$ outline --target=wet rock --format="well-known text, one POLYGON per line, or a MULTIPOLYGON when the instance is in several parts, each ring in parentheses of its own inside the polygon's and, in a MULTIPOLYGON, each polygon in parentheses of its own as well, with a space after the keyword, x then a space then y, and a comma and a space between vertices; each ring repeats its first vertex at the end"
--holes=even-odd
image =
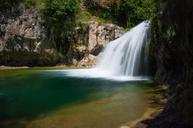
POLYGON ((119 128, 131 128, 128 126, 122 126, 119 128))
POLYGON ((131 128, 147 128, 149 127, 145 124, 141 122, 138 123, 134 126, 131 128))
POLYGON ((91 54, 96 56, 99 55, 104 48, 104 46, 102 45, 98 45, 96 46, 92 49, 91 54))
POLYGON ((89 55, 83 58, 77 65, 79 67, 88 67, 86 68, 91 67, 92 67, 96 65, 96 59, 97 57, 90 54, 89 55))

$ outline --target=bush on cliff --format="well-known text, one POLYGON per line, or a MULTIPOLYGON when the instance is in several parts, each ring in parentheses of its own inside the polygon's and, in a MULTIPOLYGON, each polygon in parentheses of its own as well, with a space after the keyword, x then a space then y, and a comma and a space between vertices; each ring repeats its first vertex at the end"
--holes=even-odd
POLYGON ((47 37, 49 37, 49 42, 51 42, 56 49, 61 52, 67 51, 70 42, 69 41, 69 37, 72 33, 76 24, 76 13, 78 12, 79 8, 79 1, 77 0, 45 0, 44 7, 42 10, 42 11, 45 16, 45 20, 46 20, 45 24, 47 31, 47 37), (61 50, 65 48, 67 49, 62 51, 61 50))
POLYGON ((156 8, 155 7, 156 1, 154 0, 112 0, 108 1, 102 0, 87 0, 85 1, 86 7, 92 14, 93 14, 105 19, 110 19, 115 23, 121 26, 130 28, 131 27, 135 26, 135 25, 144 20, 146 20, 150 19, 154 16, 156 8))

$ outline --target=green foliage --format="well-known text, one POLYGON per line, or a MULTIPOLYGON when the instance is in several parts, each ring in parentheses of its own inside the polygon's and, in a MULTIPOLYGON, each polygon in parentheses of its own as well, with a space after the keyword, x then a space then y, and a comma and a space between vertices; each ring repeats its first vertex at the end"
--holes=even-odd
POLYGON ((124 27, 128 27, 129 28, 134 26, 140 22, 144 20, 147 20, 152 18, 155 14, 155 9, 156 11, 155 5, 156 1, 154 0, 112 0, 108 7, 103 7, 103 5, 99 5, 98 3, 94 2, 96 0, 90 0, 86 2, 87 9, 88 8, 92 14, 96 15, 105 19, 112 19, 113 22, 124 27))
POLYGON ((61 47, 67 47, 68 45, 68 38, 72 33, 76 24, 75 20, 77 11, 79 10, 79 4, 78 0, 45 0, 45 5, 42 11, 44 13, 46 21, 47 35, 51 39, 50 42, 52 42, 59 51, 62 52, 61 49, 64 49, 61 47))
MULTIPOLYGON (((58 33, 62 30, 63 31, 65 32, 60 34, 67 34, 68 32, 69 31, 64 31, 68 29, 66 25, 71 24, 71 21, 75 18, 75 14, 77 10, 78 7, 77 6, 76 0, 71 0, 73 1, 67 0, 46 0, 45 3, 45 9, 44 7, 43 12, 47 17, 48 25, 50 26, 47 26, 52 28, 54 32, 58 33), (64 29, 64 30, 61 29, 65 28, 64 29)), ((68 27, 70 27, 69 25, 68 27)))
POLYGON ((120 23, 122 23, 123 27, 125 24, 127 27, 131 27, 135 25, 144 20, 149 20, 153 15, 155 7, 154 5, 154 1, 152 0, 120 0, 115 11, 115 16, 120 23), (121 22, 122 17, 126 19, 122 22, 121 22))
POLYGON ((34 7, 36 4, 36 0, 23 0, 23 2, 26 8, 34 7))

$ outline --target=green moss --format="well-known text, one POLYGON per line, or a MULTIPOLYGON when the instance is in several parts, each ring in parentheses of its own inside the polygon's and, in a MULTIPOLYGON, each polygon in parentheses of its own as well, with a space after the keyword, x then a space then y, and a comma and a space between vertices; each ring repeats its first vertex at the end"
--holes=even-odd
POLYGON ((92 17, 91 13, 87 11, 81 11, 78 13, 78 17, 76 18, 78 18, 80 22, 86 22, 90 21, 90 20, 92 17))

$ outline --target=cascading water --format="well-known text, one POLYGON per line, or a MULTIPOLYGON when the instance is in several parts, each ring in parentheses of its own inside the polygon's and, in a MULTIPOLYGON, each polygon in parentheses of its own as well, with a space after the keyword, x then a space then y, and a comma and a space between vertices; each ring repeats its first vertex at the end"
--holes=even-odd
POLYGON ((141 80, 146 79, 147 73, 148 73, 147 60, 148 44, 149 40, 148 36, 149 30, 149 26, 150 22, 148 21, 144 21, 126 33, 121 37, 109 43, 102 53, 102 57, 97 64, 98 65, 94 68, 90 69, 83 69, 65 70, 65 74, 69 76, 76 77, 90 77, 94 78, 98 77, 103 78, 114 79, 119 80, 124 77, 124 80, 141 80))
POLYGON ((98 62, 97 67, 98 69, 108 71, 115 75, 134 76, 140 76, 147 75, 147 54, 146 54, 148 46, 148 41, 149 43, 148 37, 149 25, 149 21, 144 21, 132 29, 121 37, 115 40, 108 44, 103 53, 103 57, 99 63, 98 62))

